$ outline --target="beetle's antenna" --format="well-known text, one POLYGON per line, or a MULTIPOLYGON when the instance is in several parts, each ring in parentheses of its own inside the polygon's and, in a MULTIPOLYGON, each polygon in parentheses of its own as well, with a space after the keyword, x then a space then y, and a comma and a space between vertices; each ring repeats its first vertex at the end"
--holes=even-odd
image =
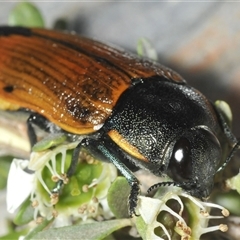
POLYGON ((173 185, 174 186, 178 186, 178 184, 174 182, 168 181, 166 182, 160 182, 155 184, 150 187, 147 191, 148 194, 153 190, 157 188, 162 187, 173 185))
POLYGON ((216 172, 217 173, 225 168, 228 163, 232 158, 237 151, 239 150, 240 146, 240 140, 238 140, 238 143, 237 141, 231 150, 230 154, 229 155, 226 159, 224 163, 219 168, 216 172))

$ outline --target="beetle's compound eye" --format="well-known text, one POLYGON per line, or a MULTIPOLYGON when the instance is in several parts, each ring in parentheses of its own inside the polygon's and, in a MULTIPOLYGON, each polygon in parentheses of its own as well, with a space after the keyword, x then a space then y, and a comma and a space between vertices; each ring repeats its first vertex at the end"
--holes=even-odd
POLYGON ((187 138, 180 138, 175 144, 169 164, 168 169, 169 174, 168 174, 174 181, 179 182, 185 181, 191 179, 192 173, 192 162, 191 147, 189 142, 187 138))

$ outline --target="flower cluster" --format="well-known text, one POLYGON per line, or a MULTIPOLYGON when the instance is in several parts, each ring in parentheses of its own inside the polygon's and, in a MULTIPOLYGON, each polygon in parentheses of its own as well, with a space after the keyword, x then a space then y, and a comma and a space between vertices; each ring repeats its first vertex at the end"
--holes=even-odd
POLYGON ((108 189, 112 181, 116 178, 117 174, 116 168, 111 164, 101 162, 94 159, 84 151, 80 153, 79 161, 74 174, 69 180, 66 176, 66 172, 71 162, 72 150, 77 146, 78 142, 67 144, 62 144, 53 149, 49 149, 38 152, 32 152, 30 161, 24 160, 14 159, 9 173, 7 197, 8 211, 13 213, 29 196, 34 210, 33 216, 36 221, 41 221, 42 218, 51 219, 52 217, 56 218, 55 225, 60 226, 70 225, 74 219, 80 219, 85 220, 92 217, 96 217, 102 214, 106 217, 110 212, 102 208, 108 206, 105 204, 108 189))
POLYGON ((200 200, 189 195, 182 191, 182 189, 175 187, 169 187, 163 192, 157 193, 157 195, 153 198, 140 197, 139 210, 141 218, 137 219, 137 224, 146 230, 142 234, 143 239, 148 239, 161 240, 166 239, 171 240, 175 239, 188 240, 192 239, 193 240, 200 239, 200 236, 206 233, 219 230, 224 232, 228 229, 226 225, 223 224, 215 226, 208 227, 208 223, 210 219, 214 219, 226 217, 229 215, 228 210, 216 204, 200 201, 200 200), (212 208, 220 209, 222 215, 216 216, 211 216, 209 213, 212 208))

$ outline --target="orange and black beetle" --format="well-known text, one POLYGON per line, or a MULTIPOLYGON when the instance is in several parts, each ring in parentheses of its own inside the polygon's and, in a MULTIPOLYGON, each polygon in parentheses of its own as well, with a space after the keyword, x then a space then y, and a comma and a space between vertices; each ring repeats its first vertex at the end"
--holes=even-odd
MULTIPOLYGON (((182 77, 173 71, 159 64, 130 54, 90 39, 73 35, 48 30, 17 27, 0 27, 0 93, 1 109, 7 110, 23 108, 28 109, 35 113, 28 121, 30 139, 32 144, 37 140, 33 130, 32 123, 36 123, 47 130, 63 131, 73 135, 81 135, 83 139, 73 153, 72 163, 67 173, 68 177, 72 175, 81 147, 87 147, 92 154, 103 160, 112 162, 127 179, 131 187, 129 199, 129 215, 136 214, 135 210, 139 192, 139 185, 138 181, 131 171, 136 167, 146 169, 156 175, 167 174, 172 180, 169 184, 180 186, 194 196, 203 198, 208 196, 212 188, 214 175, 224 162, 222 150, 226 144, 232 146, 238 142, 229 129, 223 117, 210 101, 195 89, 189 86, 182 77), (50 121, 58 127, 49 128, 50 121)), ((159 182, 158 187, 165 184, 159 182)))

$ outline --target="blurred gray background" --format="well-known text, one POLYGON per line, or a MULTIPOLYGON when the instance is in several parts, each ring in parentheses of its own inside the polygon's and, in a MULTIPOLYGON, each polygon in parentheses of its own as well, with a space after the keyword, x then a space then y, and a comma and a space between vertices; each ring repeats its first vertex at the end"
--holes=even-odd
MULTIPOLYGON (((43 14, 46 23, 46 27, 51 28, 57 18, 65 18, 69 23, 69 29, 74 30, 83 35, 95 38, 121 46, 128 50, 135 52, 137 41, 140 37, 147 37, 153 44, 157 50, 160 62, 178 71, 189 83, 197 88, 212 100, 221 99, 226 100, 231 106, 233 113, 233 128, 237 136, 240 136, 240 127, 239 123, 240 117, 239 105, 240 101, 240 3, 220 2, 176 2, 158 1, 152 2, 118 1, 104 2, 100 1, 88 2, 79 1, 79 2, 62 1, 54 2, 45 2, 39 1, 35 3, 43 14)), ((7 24, 8 13, 17 2, 0 2, 0 24, 7 24)))

